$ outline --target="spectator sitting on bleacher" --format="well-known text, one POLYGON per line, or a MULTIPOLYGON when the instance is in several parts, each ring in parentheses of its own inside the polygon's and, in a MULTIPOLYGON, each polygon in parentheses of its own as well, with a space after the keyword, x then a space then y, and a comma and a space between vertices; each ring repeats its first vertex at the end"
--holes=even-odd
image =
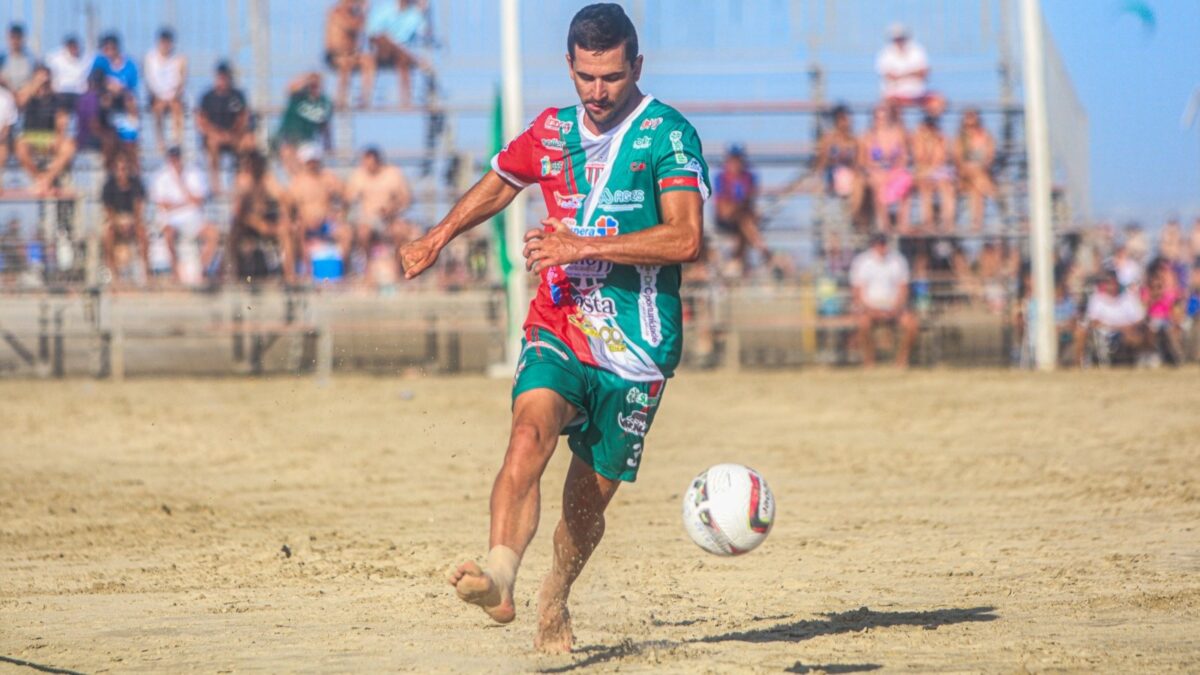
POLYGON ((859 165, 858 139, 855 134, 849 108, 844 105, 838 105, 832 110, 833 126, 822 134, 819 140, 815 165, 816 171, 824 176, 827 194, 846 199, 847 213, 851 224, 856 224, 861 213, 865 188, 859 165))
POLYGON ((203 172, 183 164, 182 149, 174 145, 167 150, 165 163, 153 176, 150 183, 149 196, 156 209, 156 224, 168 247, 173 272, 178 280, 190 285, 199 284, 201 272, 209 270, 217 253, 220 235, 216 228, 205 220, 203 208, 210 192, 203 172), (194 242, 199 245, 199 266, 194 265, 194 260, 181 260, 181 242, 189 249, 194 242))
POLYGON ((302 162, 297 159, 297 149, 303 145, 314 145, 319 139, 326 150, 331 146, 331 133, 330 124, 333 114, 333 104, 324 93, 321 74, 311 71, 301 75, 290 84, 288 89, 289 97, 275 140, 281 161, 289 175, 296 175, 303 169, 302 162))
POLYGON ((107 77, 101 69, 93 69, 87 78, 87 87, 83 94, 78 97, 74 109, 76 121, 76 138, 77 152, 99 151, 103 154, 105 170, 111 170, 111 161, 116 152, 115 147, 117 142, 116 135, 105 116, 105 97, 109 95, 107 91, 107 77))
POLYGON ((375 61, 373 54, 362 49, 365 13, 363 0, 337 0, 327 15, 325 34, 325 64, 339 74, 335 102, 338 109, 347 109, 352 72, 360 70, 362 74, 360 107, 365 108, 369 106, 369 98, 374 89, 375 61))
POLYGON ((970 210, 972 226, 975 232, 982 232, 985 210, 985 199, 994 198, 996 190, 992 175, 992 168, 996 152, 995 140, 990 133, 982 124, 979 109, 969 108, 964 111, 955 148, 955 159, 958 167, 960 188, 966 194, 970 210))
POLYGON ((1087 300, 1084 320, 1077 328, 1075 341, 1077 362, 1082 366, 1087 355, 1087 349, 1090 344, 1101 363, 1107 363, 1121 351, 1129 351, 1136 355, 1146 344, 1144 325, 1145 310, 1136 293, 1121 288, 1116 270, 1107 266, 1087 300))
POLYGON ((140 111, 136 95, 139 79, 136 65, 121 52, 119 37, 114 33, 108 33, 100 39, 100 52, 97 56, 93 67, 102 70, 107 77, 106 91, 102 99, 102 116, 106 124, 114 130, 115 140, 110 155, 106 155, 106 164, 110 165, 115 155, 124 155, 130 160, 132 170, 136 173, 140 171, 140 155, 137 144, 140 131, 140 111))
POLYGON ((263 245, 273 245, 277 247, 284 283, 294 283, 295 271, 294 238, 288 215, 288 196, 269 171, 266 155, 256 149, 252 149, 240 157, 233 202, 233 215, 228 244, 230 264, 237 280, 256 280, 275 272, 263 245))
POLYGON ((210 185, 214 194, 221 194, 219 170, 222 155, 227 154, 235 156, 253 148, 254 144, 249 107, 242 91, 234 87, 232 70, 228 63, 223 62, 217 65, 214 86, 203 95, 196 118, 196 122, 208 159, 210 185))
POLYGON ((136 243, 146 276, 150 274, 149 250, 150 246, 144 219, 146 192, 141 179, 133 173, 131 160, 126 155, 118 155, 114 160, 111 172, 104 183, 101 200, 105 217, 105 227, 103 235, 103 249, 105 262, 114 280, 120 278, 128 263, 121 251, 128 251, 128 246, 136 243))
POLYGON ((1148 338, 1160 359, 1173 366, 1181 365, 1184 359, 1183 326, 1186 311, 1183 289, 1169 260, 1160 256, 1152 261, 1147 270, 1147 282, 1141 292, 1143 304, 1146 308, 1148 338))
MULTIPOLYGON (((410 107, 412 100, 411 72, 414 67, 426 75, 428 96, 432 97, 436 91, 435 75, 431 65, 417 53, 418 40, 428 37, 429 26, 425 14, 424 2, 416 0, 378 0, 367 17, 366 32, 372 48, 377 68, 395 67, 399 81, 399 102, 401 107, 410 107)), ((373 92, 365 91, 364 96, 370 97, 373 92)))
POLYGON ((876 233, 871 236, 869 248, 856 256, 851 266, 850 277, 853 304, 858 326, 857 338, 865 367, 873 366, 875 362, 875 348, 873 329, 880 325, 892 326, 897 334, 896 363, 900 368, 908 365, 909 355, 919 327, 915 316, 908 307, 909 287, 909 265, 902 255, 890 249, 887 234, 876 233))
POLYGON ((745 149, 736 144, 729 147, 723 166, 715 180, 716 221, 719 232, 735 237, 735 246, 731 261, 730 276, 738 276, 749 271, 748 257, 751 250, 758 251, 765 265, 771 262, 771 254, 762 237, 756 205, 758 194, 757 178, 747 165, 745 149))
POLYGON ((412 204, 412 196, 407 180, 399 167, 385 163, 381 152, 378 148, 370 147, 363 152, 361 162, 348 179, 346 190, 346 198, 348 205, 357 206, 357 220, 355 230, 355 245, 367 262, 371 261, 372 246, 388 241, 393 256, 398 253, 399 248, 415 237, 414 227, 402 217, 404 213, 412 204))
POLYGON ((321 148, 313 142, 300 147, 296 155, 303 168, 292 177, 288 190, 289 200, 294 210, 296 246, 305 264, 305 268, 311 272, 313 245, 324 243, 336 245, 344 266, 349 257, 353 236, 352 230, 339 221, 340 207, 344 202, 345 190, 341 180, 331 171, 323 166, 321 148))
POLYGON ((60 106, 74 114, 79 97, 88 90, 88 77, 92 69, 94 58, 84 53, 77 36, 66 36, 62 47, 47 56, 46 63, 51 72, 51 85, 60 102, 60 106))
POLYGON ((164 135, 164 118, 169 113, 172 119, 174 133, 172 143, 182 142, 184 119, 184 106, 183 97, 187 75, 187 58, 175 52, 175 34, 171 28, 164 28, 159 31, 156 46, 147 52, 144 61, 144 76, 149 93, 148 104, 156 128, 156 146, 159 152, 163 152, 167 144, 164 135))
POLYGON ((4 84, 11 90, 15 92, 21 89, 26 85, 33 75, 35 60, 27 51, 25 41, 25 30, 23 25, 14 22, 8 29, 8 51, 0 55, 0 83, 4 84))
POLYGON ((934 231, 934 195, 937 197, 942 232, 949 233, 954 231, 957 204, 955 163, 951 145, 940 129, 941 103, 931 103, 927 108, 927 112, 913 135, 913 158, 917 191, 920 202, 921 226, 928 231, 934 231))
POLYGON ((16 99, 23 112, 22 132, 17 136, 14 146, 17 158, 33 183, 32 190, 36 196, 50 196, 55 190, 57 181, 74 158, 76 147, 68 132, 69 114, 61 109, 50 84, 50 70, 44 66, 38 66, 30 80, 17 94, 16 99))
POLYGON ((3 194, 5 188, 3 178, 4 172, 7 162, 9 149, 13 135, 19 119, 19 110, 16 99, 13 94, 0 82, 0 194, 3 194))
POLYGON ((1117 275, 1118 281, 1122 288, 1138 289, 1143 282, 1144 270, 1141 264, 1131 251, 1135 246, 1131 246, 1129 242, 1125 241, 1118 246, 1114 252, 1110 264, 1117 275))
POLYGON ((889 43, 878 53, 876 61, 876 69, 880 77, 882 97, 889 106, 921 105, 935 96, 928 91, 928 81, 930 70, 928 58, 923 47, 913 39, 908 28, 901 23, 894 23, 888 29, 889 43))
POLYGON ((859 141, 860 165, 864 168, 872 194, 877 232, 891 233, 891 208, 896 207, 897 226, 901 232, 907 232, 909 228, 910 195, 913 181, 908 168, 910 156, 908 135, 895 108, 887 105, 878 105, 873 112, 872 124, 859 141))

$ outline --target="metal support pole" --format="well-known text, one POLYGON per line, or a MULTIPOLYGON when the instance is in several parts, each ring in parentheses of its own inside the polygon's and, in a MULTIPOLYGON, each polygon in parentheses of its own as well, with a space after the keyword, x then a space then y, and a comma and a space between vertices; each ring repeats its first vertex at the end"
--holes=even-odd
MULTIPOLYGON (((270 54, 269 0, 250 0, 248 15, 252 49, 254 87, 252 91, 252 106, 261 113, 269 103, 271 92, 269 64, 270 54)), ((266 124, 259 125, 265 128, 266 124)))
MULTIPOLYGON (((522 90, 522 73, 520 51, 520 0, 501 0, 500 8, 503 128, 505 139, 511 139, 520 134, 525 124, 524 120, 522 90)), ((526 203, 523 195, 519 195, 509 206, 506 221, 507 248, 514 272, 507 278, 508 320, 506 359, 509 365, 515 368, 520 352, 522 335, 521 322, 529 301, 521 252, 523 248, 522 236, 526 226, 526 203)))
POLYGON ((1035 355, 1037 369, 1051 372, 1057 365, 1057 333, 1054 316, 1053 241, 1053 228, 1051 208, 1051 155, 1049 141, 1047 102, 1046 98, 1043 24, 1039 0, 1021 0, 1021 22, 1023 49, 1026 138, 1029 166, 1029 191, 1031 226, 1031 251, 1034 297, 1036 306, 1035 325, 1035 355))
POLYGON ((45 24, 45 0, 33 0, 30 30, 28 31, 30 51, 34 54, 43 54, 42 33, 43 35, 45 24))

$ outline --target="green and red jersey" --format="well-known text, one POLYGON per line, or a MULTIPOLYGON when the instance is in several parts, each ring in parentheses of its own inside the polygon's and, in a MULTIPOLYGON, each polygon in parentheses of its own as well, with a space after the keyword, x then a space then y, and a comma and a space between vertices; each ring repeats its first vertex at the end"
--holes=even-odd
MULTIPOLYGON (((592 134, 582 122, 585 113, 581 106, 544 110, 527 129, 492 159, 492 168, 506 181, 519 188, 539 184, 550 216, 559 219, 579 236, 612 236, 640 231, 661 224, 661 195, 673 191, 694 191, 706 199, 710 192, 708 172, 697 132, 679 112, 648 95, 622 123, 605 134, 592 134)), ((534 326, 552 332, 573 351, 583 363, 610 371, 630 381, 649 382, 672 376, 682 349, 681 266, 635 266, 588 260, 542 270, 542 279, 524 325, 527 332, 534 326)))

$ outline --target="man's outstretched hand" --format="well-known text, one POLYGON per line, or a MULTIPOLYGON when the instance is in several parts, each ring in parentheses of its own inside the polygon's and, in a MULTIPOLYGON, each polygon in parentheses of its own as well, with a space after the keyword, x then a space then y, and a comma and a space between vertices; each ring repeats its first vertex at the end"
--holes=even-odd
POLYGON ((441 248, 427 237, 426 235, 400 247, 400 261, 405 280, 412 280, 436 263, 441 248))
POLYGON ((581 260, 585 257, 584 252, 585 239, 575 234, 558 219, 550 218, 542 221, 544 229, 528 231, 524 237, 525 244, 524 253, 527 270, 537 272, 548 266, 565 265, 581 260))

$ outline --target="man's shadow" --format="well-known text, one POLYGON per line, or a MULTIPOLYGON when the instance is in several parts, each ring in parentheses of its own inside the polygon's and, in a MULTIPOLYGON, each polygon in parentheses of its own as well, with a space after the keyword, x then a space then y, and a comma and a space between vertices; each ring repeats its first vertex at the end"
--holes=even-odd
MULTIPOLYGON (((824 614, 825 619, 788 622, 761 628, 700 637, 682 641, 662 640, 637 641, 626 639, 615 645, 597 645, 584 647, 579 650, 585 657, 570 664, 542 669, 541 673, 563 673, 659 649, 671 649, 691 644, 730 642, 766 643, 771 642, 800 642, 821 636, 864 631, 870 629, 906 626, 919 626, 927 630, 935 630, 942 626, 964 623, 993 621, 999 618, 992 606, 967 608, 950 608, 922 611, 879 612, 865 607, 850 611, 824 614)), ((880 664, 828 664, 820 666, 805 666, 797 662, 791 672, 808 672, 819 669, 828 672, 863 672, 882 668, 880 664)))

